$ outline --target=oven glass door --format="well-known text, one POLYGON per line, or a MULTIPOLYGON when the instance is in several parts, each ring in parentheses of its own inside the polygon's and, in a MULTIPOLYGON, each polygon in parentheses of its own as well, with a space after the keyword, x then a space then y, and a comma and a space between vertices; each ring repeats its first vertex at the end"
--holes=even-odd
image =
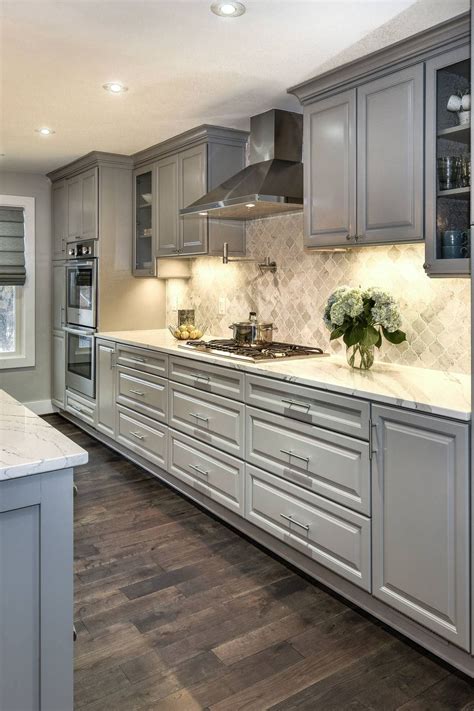
POLYGON ((96 324, 96 265, 95 261, 91 260, 86 262, 69 265, 67 267, 67 323, 95 328, 96 324))
POLYGON ((67 386, 81 393, 93 398, 95 395, 95 373, 94 350, 94 335, 74 330, 75 329, 66 329, 67 345, 67 357, 66 380, 67 386))

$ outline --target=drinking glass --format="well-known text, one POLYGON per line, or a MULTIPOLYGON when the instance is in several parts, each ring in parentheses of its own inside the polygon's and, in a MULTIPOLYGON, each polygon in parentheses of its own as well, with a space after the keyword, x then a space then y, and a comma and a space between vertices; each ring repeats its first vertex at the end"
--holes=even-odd
POLYGON ((438 172, 439 190, 448 190, 460 187, 461 164, 461 158, 457 156, 438 157, 438 172))

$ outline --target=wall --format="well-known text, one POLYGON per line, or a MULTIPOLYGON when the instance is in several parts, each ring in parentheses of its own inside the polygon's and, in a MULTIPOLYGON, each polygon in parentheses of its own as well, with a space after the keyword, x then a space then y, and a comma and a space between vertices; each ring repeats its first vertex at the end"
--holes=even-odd
POLYGON ((208 333, 221 337, 230 337, 229 323, 247 318, 249 310, 256 310, 260 318, 271 320, 278 326, 278 340, 318 346, 331 353, 344 354, 342 341, 329 342, 329 334, 322 321, 322 313, 327 297, 339 285, 380 286, 390 291, 399 301, 408 342, 396 347, 385 342, 377 358, 387 362, 466 373, 470 372, 470 281, 465 279, 429 279, 423 271, 424 249, 423 244, 355 249, 344 252, 311 252, 303 250, 303 223, 301 213, 247 222, 248 256, 260 258, 269 257, 277 262, 278 273, 261 275, 254 264, 236 264, 223 265, 220 259, 210 257, 193 260, 191 280, 169 280, 167 291, 167 323, 172 324, 176 319, 176 313, 171 310, 173 296, 178 296, 180 308, 196 308, 196 321, 208 325, 208 333), (221 296, 226 298, 227 314, 218 316, 218 303, 221 296))
POLYGON ((0 176, 0 194, 27 196, 35 197, 36 273, 36 320, 35 327, 36 349, 36 363, 34 367, 0 371, 0 387, 22 402, 38 402, 35 408, 42 412, 45 408, 43 401, 50 401, 51 375, 51 346, 50 342, 51 324, 51 185, 49 179, 41 175, 3 172, 0 176))

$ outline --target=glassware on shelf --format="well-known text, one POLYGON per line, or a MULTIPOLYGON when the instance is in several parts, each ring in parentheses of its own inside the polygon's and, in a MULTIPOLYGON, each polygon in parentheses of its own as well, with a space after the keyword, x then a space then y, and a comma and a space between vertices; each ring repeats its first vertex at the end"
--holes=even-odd
POLYGON ((441 255, 443 259, 460 259, 470 257, 470 251, 469 236, 468 232, 458 229, 448 229, 450 230, 445 230, 441 237, 441 255))
POLYGON ((438 157, 438 172, 439 190, 449 190, 461 187, 462 162, 462 158, 458 156, 445 156, 443 157, 438 157))
POLYGON ((460 177, 461 187, 470 187, 471 183, 471 161, 470 154, 464 154, 461 158, 461 172, 460 177))

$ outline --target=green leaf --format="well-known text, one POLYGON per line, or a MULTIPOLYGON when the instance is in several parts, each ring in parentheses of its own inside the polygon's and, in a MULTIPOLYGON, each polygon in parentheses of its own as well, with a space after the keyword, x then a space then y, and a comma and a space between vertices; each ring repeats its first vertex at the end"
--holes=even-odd
POLYGON ((393 344, 400 344, 407 340, 406 335, 403 331, 399 330, 394 331, 390 332, 383 328, 383 334, 388 341, 393 344))
POLYGON ((378 340, 375 344, 375 345, 379 350, 382 345, 382 334, 380 330, 378 330, 378 336, 379 334, 378 340))
POLYGON ((361 341, 362 345, 369 347, 371 346, 375 346, 379 339, 379 333, 374 326, 370 325, 365 329, 365 333, 363 338, 361 341))
POLYGON ((346 331, 343 339, 346 346, 351 346, 356 344, 360 342, 363 338, 365 329, 360 324, 356 324, 346 331))
POLYGON ((344 333, 346 329, 342 326, 340 326, 333 330, 330 335, 330 339, 331 341, 335 339, 340 338, 344 333))

